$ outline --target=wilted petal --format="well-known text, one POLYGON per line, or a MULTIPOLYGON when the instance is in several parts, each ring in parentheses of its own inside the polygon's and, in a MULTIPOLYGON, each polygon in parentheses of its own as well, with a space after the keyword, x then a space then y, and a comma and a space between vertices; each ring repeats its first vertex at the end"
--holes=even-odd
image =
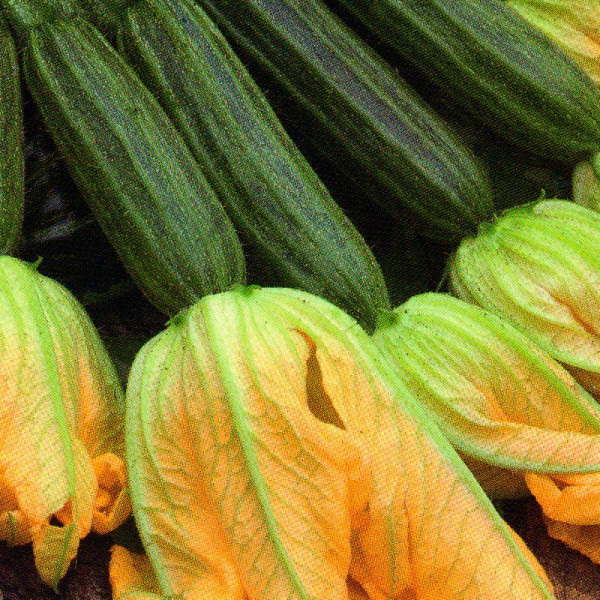
POLYGON ((164 600, 159 588, 150 561, 146 555, 134 553, 121 546, 116 545, 111 548, 111 556, 109 572, 113 600, 164 600))
POLYGON ((585 475, 576 475, 546 476, 534 474, 526 474, 526 482, 532 492, 543 509, 545 520, 549 535, 558 539, 589 557, 593 561, 600 564, 600 473, 585 475))
POLYGON ((131 512, 131 505, 127 485, 126 469, 124 461, 119 457, 111 453, 107 453, 93 458, 93 465, 98 485, 98 491, 96 495, 92 520, 92 528, 94 532, 101 534, 109 533, 115 529, 127 519, 131 512))
POLYGON ((600 473, 593 474, 563 475, 546 476, 535 474, 526 474, 525 479, 532 492, 542 506, 546 515, 551 519, 577 525, 600 525, 600 473))

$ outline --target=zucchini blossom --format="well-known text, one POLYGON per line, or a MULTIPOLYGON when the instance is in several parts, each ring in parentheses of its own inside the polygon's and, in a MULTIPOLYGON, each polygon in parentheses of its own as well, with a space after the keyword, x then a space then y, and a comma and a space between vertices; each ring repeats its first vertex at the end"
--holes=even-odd
POLYGON ((36 566, 43 580, 55 589, 77 552, 79 541, 91 531, 107 533, 123 522, 130 512, 124 461, 124 398, 116 373, 93 325, 75 298, 59 284, 37 273, 33 266, 4 255, 0 260, 0 346, 2 353, 0 370, 0 538, 11 544, 32 543, 36 566))
POLYGON ((447 295, 424 294, 412 298, 383 319, 372 339, 396 362, 398 375, 424 407, 472 469, 486 492, 493 497, 516 497, 533 493, 544 511, 548 533, 600 563, 600 408, 595 400, 555 361, 512 326, 492 313, 447 295))
POLYGON ((600 214, 571 202, 559 200, 543 200, 508 210, 493 223, 482 224, 476 237, 464 238, 449 264, 450 286, 456 296, 503 316, 568 369, 584 387, 596 397, 600 398, 600 252, 600 214))
POLYGON ((533 25, 542 31, 568 54, 590 77, 596 84, 600 86, 600 5, 597 0, 509 0, 508 4, 533 25))
POLYGON ((168 328, 143 347, 134 362, 127 390, 126 442, 133 510, 148 560, 120 548, 113 555, 111 571, 115 600, 150 600, 158 595, 189 600, 297 600, 400 599, 439 600, 548 599, 554 597, 542 569, 517 535, 502 521, 466 466, 394 373, 394 369, 355 320, 323 299, 291 289, 261 289, 254 286, 207 297, 172 321, 168 328))

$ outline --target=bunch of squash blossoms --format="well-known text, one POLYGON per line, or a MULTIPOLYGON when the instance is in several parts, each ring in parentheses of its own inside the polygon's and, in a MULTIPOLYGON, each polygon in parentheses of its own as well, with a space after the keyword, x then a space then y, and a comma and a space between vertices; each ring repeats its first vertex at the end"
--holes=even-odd
POLYGON ((429 600, 552 599, 552 586, 535 557, 495 510, 490 498, 533 495, 541 506, 549 533, 600 564, 600 410, 593 395, 598 393, 597 319, 600 264, 594 251, 600 240, 600 216, 574 203, 545 200, 510 210, 462 242, 448 264, 453 297, 444 293, 416 296, 382 317, 371 337, 344 311, 311 294, 291 289, 244 286, 206 297, 171 320, 164 331, 144 345, 133 363, 124 400, 109 359, 83 310, 66 290, 15 259, 0 258, 0 341, 11 359, 3 362, 4 411, 0 458, 4 511, 0 516, 0 535, 13 543, 33 542, 36 562, 44 580, 56 587, 76 552, 78 540, 91 529, 104 533, 122 523, 132 509, 145 553, 114 545, 109 570, 114 600, 282 600, 429 600))
POLYGON ((172 320, 166 330, 146 344, 135 359, 127 389, 126 458, 133 511, 146 554, 137 554, 117 545, 113 551, 110 572, 115 600, 147 600, 164 598, 232 600, 331 599, 553 599, 547 576, 519 537, 504 523, 473 476, 408 386, 398 376, 397 367, 351 317, 327 302, 302 291, 250 286, 207 297, 172 320))

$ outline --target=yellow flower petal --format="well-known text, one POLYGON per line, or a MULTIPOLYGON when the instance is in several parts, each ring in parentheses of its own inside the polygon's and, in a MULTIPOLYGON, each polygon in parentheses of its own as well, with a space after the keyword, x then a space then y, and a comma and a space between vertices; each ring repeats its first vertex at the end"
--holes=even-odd
POLYGON ((412 298, 394 311, 373 336, 374 341, 396 363, 398 376, 427 409, 455 447, 465 455, 498 467, 542 473, 580 473, 600 470, 600 407, 559 364, 538 348, 525 336, 490 312, 443 294, 423 294, 412 298))
MULTIPOLYGON (((148 360, 145 374, 135 365, 131 375, 135 386, 128 389, 129 404, 143 406, 140 418, 127 418, 133 432, 130 447, 140 447, 140 432, 135 422, 149 422, 143 443, 150 454, 161 452, 160 431, 176 431, 191 444, 188 458, 180 457, 178 465, 195 465, 194 481, 206 479, 206 493, 212 500, 204 505, 214 507, 227 534, 222 545, 231 552, 248 596, 265 600, 291 596, 301 598, 346 598, 345 580, 350 559, 350 529, 354 515, 364 511, 353 490, 365 485, 356 483, 366 472, 362 452, 344 429, 315 418, 313 410, 325 421, 335 421, 335 416, 312 403, 319 377, 317 365, 313 365, 315 344, 299 329, 262 321, 260 328, 254 325, 260 315, 250 306, 238 306, 236 295, 208 298, 174 327, 168 343, 172 353, 182 353, 177 359, 148 360), (152 382, 153 374, 169 373, 170 382, 163 376, 160 387, 152 382)), ((155 567, 165 593, 186 589, 173 576, 173 566, 159 547, 147 546, 155 567)), ((151 516, 145 501, 138 500, 139 471, 149 459, 132 455, 129 461, 135 513, 143 531, 151 516)), ((159 476, 164 458, 154 460, 159 476)), ((171 535, 164 527, 159 535, 171 535)))
POLYGON ((535 474, 526 474, 525 478, 528 486, 542 508, 549 535, 561 541, 589 557, 593 561, 600 564, 600 472, 588 475, 556 476, 543 476, 535 474))
POLYGON ((101 534, 109 533, 124 522, 131 512, 131 505, 127 485, 126 469, 124 461, 119 457, 111 453, 107 453, 93 458, 93 464, 98 486, 98 491, 95 500, 92 522, 92 531, 101 534))
POLYGON ((563 475, 547 476, 529 473, 524 476, 528 486, 540 504, 546 516, 550 519, 576 525, 600 525, 600 473, 567 476, 563 475))
POLYGON ((244 289, 205 298, 145 347, 135 361, 128 390, 127 455, 135 517, 163 594, 194 598, 200 582, 214 581, 226 565, 236 566, 242 588, 239 599, 276 600, 282 598, 343 600, 364 593, 372 600, 395 598, 431 600, 551 599, 552 593, 539 565, 499 517, 463 463, 394 375, 391 367, 355 322, 331 305, 308 294, 289 290, 244 289), (200 497, 204 514, 189 510, 200 497), (361 588, 348 588, 348 572, 361 588))
POLYGON ((532 344, 525 336, 483 309, 441 294, 427 294, 414 297, 396 310, 385 325, 373 338, 396 361, 398 378, 406 382, 455 446, 463 453, 469 466, 488 494, 498 497, 515 497, 531 490, 549 518, 571 524, 595 525, 600 523, 600 410, 596 402, 556 363, 532 344))
POLYGON ((42 579, 57 591, 57 585, 66 572, 71 561, 75 558, 79 544, 79 539, 74 522, 64 526, 50 525, 47 521, 36 527, 32 527, 33 548, 36 567, 42 579))
POLYGON ((108 440, 104 445, 123 456, 123 427, 124 405, 118 380, 91 322, 74 298, 58 284, 38 274, 33 267, 10 257, 0 257, 0 348, 3 358, 0 368, 0 391, 3 401, 0 411, 0 482, 3 488, 4 502, 0 508, 10 512, 0 514, 0 534, 14 544, 32 540, 36 563, 44 581, 55 588, 67 569, 77 550, 79 539, 90 531, 98 486, 91 458, 103 447, 95 439, 108 440), (63 526, 49 524, 54 516, 63 526), (28 536, 23 529, 27 526, 31 529, 28 536))
POLYGON ((111 548, 111 556, 109 572, 113 600, 164 600, 161 593, 149 560, 146 555, 134 553, 120 546, 116 545, 111 548))
POLYGON ((128 386, 128 466, 130 478, 130 491, 138 528, 162 593, 175 597, 179 594, 186 594, 186 600, 195 600, 192 590, 197 590, 212 600, 242 600, 244 595, 230 547, 213 498, 207 492, 206 483, 200 473, 196 452, 188 427, 184 391, 184 378, 196 378, 192 365, 182 366, 183 349, 173 329, 169 329, 142 349, 133 366, 128 386), (165 369, 150 372, 149 366, 161 363, 165 369))

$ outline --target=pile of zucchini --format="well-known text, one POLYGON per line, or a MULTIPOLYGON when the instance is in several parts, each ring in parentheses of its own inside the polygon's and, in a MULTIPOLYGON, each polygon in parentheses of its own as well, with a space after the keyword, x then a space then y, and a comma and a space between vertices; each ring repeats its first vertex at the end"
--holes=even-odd
MULTIPOLYGON (((297 1, 156 0, 132 1, 43 0, 26 2, 6 0, 2 3, 21 53, 24 80, 76 184, 135 282, 157 308, 171 317, 203 296, 247 281, 245 263, 250 264, 250 281, 301 288, 329 299, 372 330, 381 311, 391 308, 385 283, 373 253, 292 141, 268 101, 272 98, 286 126, 311 159, 353 188, 364 212, 379 204, 401 228, 406 220, 423 235, 449 245, 477 232, 478 224, 494 219, 494 194, 485 168, 450 126, 373 49, 320 0, 297 1)), ((355 18, 398 51, 456 103, 528 151, 571 165, 594 156, 600 145, 597 88, 562 52, 501 2, 478 4, 441 0, 429 3, 395 1, 364 3, 345 1, 355 18)), ((16 57, 12 37, 3 23, 2 89, 2 250, 14 247, 22 213, 23 164, 16 57)))
MULTIPOLYGON (((506 203, 487 161, 476 153, 480 136, 494 136, 506 162, 529 156, 535 172, 545 169, 565 178, 584 161, 588 179, 600 178, 600 89, 569 57, 501 0, 75 0, 0 0, 0 253, 27 258, 32 250, 22 233, 27 204, 22 97, 31 98, 71 178, 136 286, 161 313, 172 320, 205 297, 247 284, 295 288, 322 297, 350 314, 368 333, 373 333, 394 307, 413 293, 444 286, 445 275, 429 261, 436 254, 438 268, 464 242, 488 233, 501 218, 506 203)), ((523 201, 535 203, 543 189, 541 183, 535 195, 523 201)), ((456 254, 446 273, 457 270, 456 254)))

